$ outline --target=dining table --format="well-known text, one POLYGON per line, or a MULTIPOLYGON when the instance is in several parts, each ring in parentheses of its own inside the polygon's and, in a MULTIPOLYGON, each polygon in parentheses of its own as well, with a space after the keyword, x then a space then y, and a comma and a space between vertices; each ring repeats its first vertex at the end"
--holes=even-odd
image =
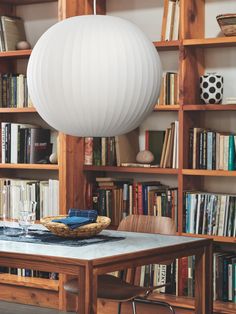
MULTIPOLYGON (((17 238, 12 237, 10 241, 0 237, 0 266, 24 268, 49 272, 56 272, 67 275, 78 277, 78 285, 79 289, 77 314, 93 314, 97 313, 97 284, 99 275, 139 266, 160 263, 164 261, 187 256, 195 256, 195 314, 208 314, 213 313, 213 303, 212 299, 213 295, 212 272, 212 240, 204 238, 169 235, 117 231, 113 230, 103 230, 99 235, 93 238, 85 240, 84 244, 75 245, 70 243, 62 242, 45 243, 24 240, 19 242, 17 238)), ((33 226, 37 231, 37 225, 33 226)), ((41 231, 41 226, 38 227, 41 231)))

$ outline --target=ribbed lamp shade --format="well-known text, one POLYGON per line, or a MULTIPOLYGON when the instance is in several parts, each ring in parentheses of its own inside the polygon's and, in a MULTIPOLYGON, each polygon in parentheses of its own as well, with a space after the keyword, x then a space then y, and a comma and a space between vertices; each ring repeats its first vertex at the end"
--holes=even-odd
POLYGON ((112 136, 125 133, 137 127, 150 112, 157 100, 159 94, 161 78, 161 65, 157 51, 151 42, 138 27, 126 20, 115 17, 99 15, 88 15, 69 18, 56 24, 43 34, 35 46, 29 60, 27 72, 29 93, 33 103, 41 116, 47 123, 56 129, 69 135, 84 136, 112 136))

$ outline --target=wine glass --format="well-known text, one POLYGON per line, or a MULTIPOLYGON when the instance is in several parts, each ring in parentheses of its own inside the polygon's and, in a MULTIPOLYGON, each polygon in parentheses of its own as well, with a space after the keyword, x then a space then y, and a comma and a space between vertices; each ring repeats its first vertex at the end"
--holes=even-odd
POLYGON ((31 225, 35 223, 36 217, 36 208, 37 202, 33 201, 22 201, 22 207, 20 211, 19 212, 18 222, 20 227, 23 229, 25 238, 26 237, 31 237, 29 234, 29 228, 31 225))

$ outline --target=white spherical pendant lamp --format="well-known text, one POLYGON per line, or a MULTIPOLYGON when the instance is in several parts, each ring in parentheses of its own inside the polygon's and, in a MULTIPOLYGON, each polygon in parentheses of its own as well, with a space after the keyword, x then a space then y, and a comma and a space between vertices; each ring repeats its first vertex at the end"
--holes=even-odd
POLYGON ((137 127, 150 112, 157 100, 159 94, 161 79, 161 66, 158 54, 152 43, 138 27, 126 20, 116 17, 97 15, 86 15, 66 19, 56 24, 43 34, 35 46, 30 57, 27 71, 29 94, 38 112, 47 123, 56 129, 69 135, 84 136, 112 136, 126 133, 137 127))

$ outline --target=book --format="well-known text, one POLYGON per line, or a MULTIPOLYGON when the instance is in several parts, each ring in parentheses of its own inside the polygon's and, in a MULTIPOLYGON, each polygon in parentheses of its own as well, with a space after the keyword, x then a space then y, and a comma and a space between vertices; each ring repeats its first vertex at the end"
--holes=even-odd
POLYGON ((146 130, 145 135, 146 142, 145 145, 146 149, 152 152, 154 156, 154 159, 153 164, 155 164, 159 165, 161 160, 161 156, 164 142, 165 132, 164 130, 146 130))
POLYGON ((93 138, 91 137, 85 137, 84 142, 84 165, 93 165, 93 138))
POLYGON ((52 152, 52 147, 50 144, 50 131, 49 129, 37 128, 30 128, 29 142, 29 146, 30 154, 29 163, 35 164, 38 163, 48 163, 49 161, 49 157, 52 152))
POLYGON ((26 38, 24 24, 23 20, 19 17, 1 16, 1 23, 3 35, 4 43, 3 51, 17 50, 16 49, 16 44, 21 41, 26 41, 26 38))
POLYGON ((139 151, 139 130, 138 128, 126 134, 120 135, 115 137, 116 158, 117 162, 117 166, 121 166, 121 164, 130 163, 135 163, 137 154, 139 151))

